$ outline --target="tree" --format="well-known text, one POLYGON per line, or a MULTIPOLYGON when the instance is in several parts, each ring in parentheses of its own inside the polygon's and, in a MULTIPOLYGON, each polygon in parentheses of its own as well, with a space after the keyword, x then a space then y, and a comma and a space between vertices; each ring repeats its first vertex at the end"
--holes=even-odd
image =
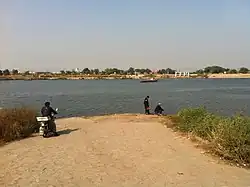
POLYGON ((4 75, 3 74, 3 71, 1 69, 0 71, 0 76, 4 75))
POLYGON ((161 69, 156 72, 159 74, 166 74, 166 70, 165 69, 161 69))
POLYGON ((116 74, 124 74, 124 71, 116 68, 107 68, 102 72, 107 75, 116 74))
POLYGON ((103 72, 105 72, 103 73, 108 75, 113 73, 110 68, 106 68, 103 72))
POLYGON ((195 73, 198 74, 204 74, 204 70, 202 69, 197 70, 195 73))
POLYGON ((157 71, 157 73, 162 74, 174 74, 175 72, 175 70, 168 68, 166 69, 162 69, 157 71))
POLYGON ((30 72, 29 71, 25 71, 24 74, 25 75, 30 75, 30 72))
POLYGON ((10 71, 7 69, 6 68, 3 72, 3 75, 7 76, 5 75, 10 75, 10 71))
POLYGON ((135 68, 135 72, 142 74, 144 74, 146 71, 146 69, 141 69, 137 68, 136 70, 135 68))
POLYGON ((71 75, 72 73, 72 72, 67 70, 65 73, 67 74, 65 75, 71 75))
POLYGON ((153 72, 151 70, 147 68, 145 71, 145 73, 149 74, 153 72))
POLYGON ((94 69, 93 72, 94 74, 98 75, 100 73, 99 69, 94 69))
POLYGON ((122 75, 126 75, 128 73, 126 71, 119 69, 118 70, 118 74, 122 75))
POLYGON ((84 68, 82 71, 83 74, 90 74, 92 72, 88 69, 90 68, 84 68))
POLYGON ((230 69, 229 72, 231 74, 237 74, 237 70, 235 69, 230 69))
POLYGON ((249 69, 244 67, 241 67, 239 71, 239 73, 246 74, 249 72, 249 69))
POLYGON ((79 73, 74 70, 72 70, 71 73, 73 75, 77 75, 79 73))
POLYGON ((175 74, 176 70, 170 69, 172 68, 168 68, 164 71, 166 71, 166 74, 175 74))
POLYGON ((204 70, 205 73, 209 73, 213 74, 224 73, 226 69, 222 67, 218 66, 208 66, 210 67, 206 67, 204 70))
POLYGON ((150 74, 152 71, 151 70, 147 68, 148 69, 135 69, 135 72, 142 74, 146 74, 144 73, 150 74))
POLYGON ((132 67, 131 67, 125 72, 130 75, 134 75, 135 73, 135 69, 132 67))
POLYGON ((62 70, 59 72, 63 75, 65 75, 67 73, 63 70, 62 70))
POLYGON ((19 73, 18 70, 14 69, 13 68, 12 73, 13 75, 17 75, 19 73))

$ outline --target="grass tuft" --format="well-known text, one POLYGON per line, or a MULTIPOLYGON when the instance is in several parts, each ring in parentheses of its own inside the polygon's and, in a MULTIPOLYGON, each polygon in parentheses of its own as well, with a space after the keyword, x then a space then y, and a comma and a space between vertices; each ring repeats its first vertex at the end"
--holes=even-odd
POLYGON ((183 109, 178 112, 177 116, 167 116, 165 120, 170 120, 175 124, 170 126, 179 131, 193 135, 202 139, 209 143, 210 152, 211 151, 224 158, 230 160, 243 164, 250 164, 250 118, 245 116, 240 115, 236 115, 232 117, 219 116, 209 112, 203 107, 197 108, 191 108, 183 109))

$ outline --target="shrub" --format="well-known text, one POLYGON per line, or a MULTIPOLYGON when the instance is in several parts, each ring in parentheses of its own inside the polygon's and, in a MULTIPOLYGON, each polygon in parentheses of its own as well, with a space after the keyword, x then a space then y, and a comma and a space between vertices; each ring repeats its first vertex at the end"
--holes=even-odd
POLYGON ((216 152, 228 159, 240 162, 250 163, 250 118, 242 116, 234 116, 234 117, 222 119, 217 125, 213 136, 213 144, 216 152))
POLYGON ((5 142, 13 141, 14 140, 24 138, 29 136, 35 131, 39 128, 39 127, 36 121, 36 114, 37 114, 35 110, 27 108, 16 108, 14 109, 4 109, 0 110, 0 141, 5 142))
POLYGON ((180 118, 181 122, 178 127, 181 131, 192 133, 197 136, 198 136, 207 140, 211 138, 212 134, 214 131, 216 123, 220 120, 220 117, 214 115, 206 111, 206 109, 202 107, 198 108, 190 108, 181 110, 178 114, 178 115, 180 118))
POLYGON ((197 136, 209 142, 210 146, 214 152, 227 159, 233 160, 237 162, 246 163, 250 164, 250 118, 245 116, 238 115, 231 117, 218 116, 209 112, 203 107, 197 108, 190 108, 179 111, 177 116, 179 117, 178 123, 176 123, 175 128, 183 132, 190 133, 195 136, 197 136))

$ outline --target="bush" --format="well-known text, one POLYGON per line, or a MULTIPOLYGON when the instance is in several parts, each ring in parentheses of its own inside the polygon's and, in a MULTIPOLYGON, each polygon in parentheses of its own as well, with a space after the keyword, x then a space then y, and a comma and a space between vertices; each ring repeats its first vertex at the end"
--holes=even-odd
POLYGON ((27 108, 21 108, 15 109, 17 108, 13 109, 4 109, 0 110, 0 141, 5 142, 13 141, 14 140, 28 137, 29 136, 39 128, 39 126, 37 122, 36 121, 36 114, 37 114, 35 110, 27 108))
POLYGON ((233 116, 235 117, 221 119, 217 125, 215 130, 214 133, 212 141, 216 152, 228 159, 249 164, 250 162, 250 120, 248 117, 240 116, 233 116))
POLYGON ((179 111, 177 116, 179 117, 178 123, 176 123, 175 128, 183 132, 190 133, 203 139, 208 141, 213 151, 223 157, 240 163, 250 164, 250 118, 245 116, 237 115, 232 117, 228 117, 218 116, 209 112, 203 107, 197 108, 190 108, 179 111))

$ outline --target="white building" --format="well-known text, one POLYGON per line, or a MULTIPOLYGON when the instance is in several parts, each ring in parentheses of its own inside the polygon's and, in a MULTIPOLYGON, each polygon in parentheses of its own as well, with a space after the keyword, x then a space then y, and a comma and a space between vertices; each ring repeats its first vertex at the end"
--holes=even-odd
POLYGON ((180 77, 184 76, 185 77, 189 77, 190 76, 190 72, 183 72, 179 71, 177 72, 176 70, 175 75, 175 77, 180 77))
POLYGON ((79 68, 75 68, 75 72, 79 73, 80 71, 80 69, 79 68))

